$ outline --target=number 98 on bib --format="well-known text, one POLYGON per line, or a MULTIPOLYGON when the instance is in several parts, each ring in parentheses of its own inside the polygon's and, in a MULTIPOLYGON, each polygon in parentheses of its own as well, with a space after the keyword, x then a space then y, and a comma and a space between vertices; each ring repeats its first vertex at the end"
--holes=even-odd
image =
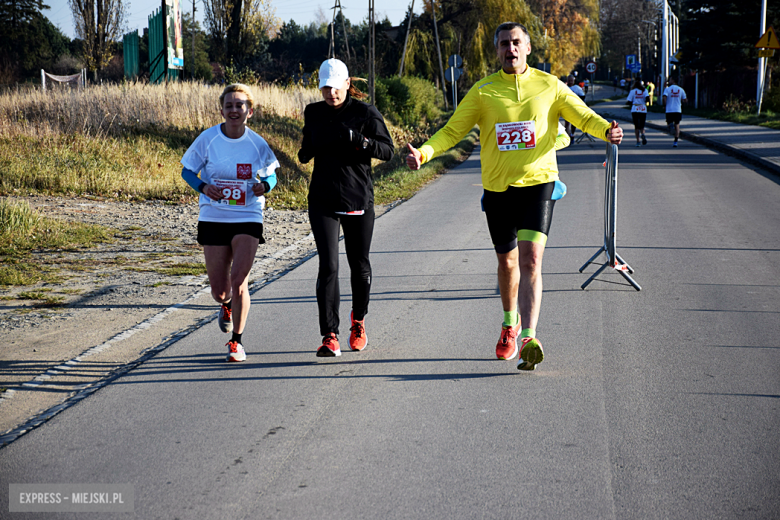
POLYGON ((499 151, 525 150, 535 148, 536 143, 535 128, 535 121, 524 121, 522 122, 501 123, 495 124, 497 143, 499 151))

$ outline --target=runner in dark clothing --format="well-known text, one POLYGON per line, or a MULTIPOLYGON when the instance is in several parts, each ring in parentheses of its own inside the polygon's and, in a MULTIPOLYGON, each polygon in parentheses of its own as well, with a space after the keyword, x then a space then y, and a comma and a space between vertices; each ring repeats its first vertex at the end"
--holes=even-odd
POLYGON ((353 298, 349 345, 352 350, 361 350, 366 347, 365 317, 368 307, 372 272, 369 260, 369 254, 374 222, 374 200, 371 167, 371 159, 390 160, 394 154, 394 146, 382 116, 374 106, 360 101, 365 96, 353 85, 345 63, 335 59, 329 59, 322 64, 319 71, 320 87, 324 100, 307 106, 304 113, 303 142, 297 156, 302 163, 307 163, 313 158, 315 162, 308 197, 310 222, 319 256, 319 269, 316 289, 320 329, 323 341, 317 352, 318 357, 341 356, 338 340, 339 326, 338 245, 339 225, 343 228, 346 253, 351 272, 351 283, 353 298))

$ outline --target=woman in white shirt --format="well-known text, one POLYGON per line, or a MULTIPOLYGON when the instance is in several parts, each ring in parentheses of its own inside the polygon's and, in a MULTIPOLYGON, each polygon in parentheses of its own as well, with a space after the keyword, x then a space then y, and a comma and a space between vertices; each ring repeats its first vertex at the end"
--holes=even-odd
POLYGON ((635 127, 635 134, 637 142, 636 146, 640 147, 640 135, 642 144, 646 146, 647 142, 645 135, 645 125, 647 113, 647 106, 649 99, 649 94, 643 85, 641 79, 637 78, 633 85, 632 89, 629 93, 627 100, 632 105, 631 108, 632 119, 635 127))
POLYGON ((200 193, 197 242, 204 247, 204 255, 212 296, 220 305, 218 324, 224 333, 232 332, 232 337, 226 345, 228 349, 227 361, 234 362, 244 361, 246 356, 242 343, 242 335, 247 319, 250 303, 248 280, 258 246, 264 242, 263 225, 264 195, 276 185, 275 170, 279 163, 265 140, 245 125, 253 113, 254 98, 248 86, 240 84, 226 86, 219 99, 221 114, 225 121, 206 130, 198 136, 181 159, 183 180, 200 193))

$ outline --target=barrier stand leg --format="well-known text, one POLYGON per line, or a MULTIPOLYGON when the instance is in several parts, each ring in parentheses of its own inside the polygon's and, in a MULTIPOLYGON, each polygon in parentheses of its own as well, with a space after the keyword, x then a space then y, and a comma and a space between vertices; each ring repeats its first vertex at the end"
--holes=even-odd
POLYGON ((605 247, 603 247, 597 251, 579 270, 580 273, 582 273, 586 267, 592 263, 596 258, 599 254, 605 251, 605 247))
POLYGON ((627 268, 628 272, 632 274, 634 273, 634 271, 628 263, 624 261, 622 257, 619 254, 615 253, 615 255, 618 261, 627 268))
POLYGON ((580 287, 584 290, 601 272, 609 265, 609 263, 605 263, 600 267, 599 267, 595 273, 580 287))
POLYGON ((581 135, 575 140, 575 144, 577 144, 581 142, 584 138, 586 138, 591 142, 595 142, 596 140, 589 134, 583 131, 581 131, 581 135))

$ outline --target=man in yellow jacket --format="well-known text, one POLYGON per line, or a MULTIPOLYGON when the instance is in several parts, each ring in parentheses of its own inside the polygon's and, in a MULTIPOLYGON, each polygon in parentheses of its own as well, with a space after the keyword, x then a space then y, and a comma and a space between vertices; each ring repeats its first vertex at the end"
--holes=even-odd
POLYGON ((616 121, 609 123, 594 112, 565 85, 553 76, 528 66, 526 60, 531 51, 530 37, 525 27, 518 23, 506 22, 496 29, 494 42, 502 69, 475 84, 460 104, 448 123, 418 150, 408 143, 407 165, 414 170, 459 142, 475 124, 480 128, 483 204, 491 237, 498 259, 498 281, 504 313, 503 325, 496 351, 497 358, 509 360, 520 354, 518 370, 533 370, 544 358, 543 347, 535 335, 542 295, 541 263, 552 217, 558 173, 555 148, 559 117, 562 117, 584 131, 609 143, 620 144, 623 134, 616 121))

